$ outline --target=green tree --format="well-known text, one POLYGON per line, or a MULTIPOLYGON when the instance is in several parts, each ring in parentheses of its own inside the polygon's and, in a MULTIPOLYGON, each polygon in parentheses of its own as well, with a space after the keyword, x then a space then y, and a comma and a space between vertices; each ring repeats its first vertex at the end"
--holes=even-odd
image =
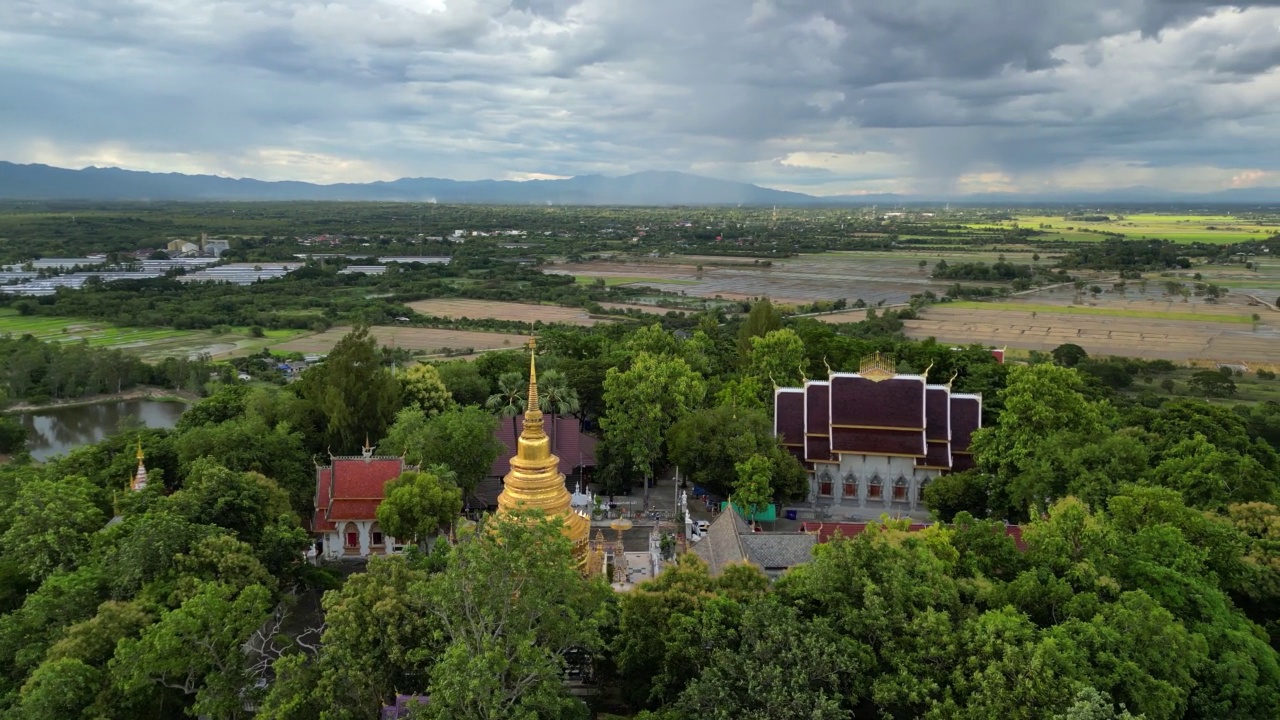
POLYGON ((539 409, 544 413, 550 415, 553 423, 558 415, 577 413, 580 409, 580 404, 577 392, 568 382, 566 376, 559 370, 552 369, 544 371, 538 379, 539 409))
POLYGON ((1092 687, 1085 687, 1078 691, 1071 704, 1065 711, 1053 716, 1053 720, 1136 720, 1133 715, 1123 708, 1118 711, 1108 697, 1092 687))
POLYGON ((102 671, 80 660, 72 658, 62 658, 41 664, 22 687, 19 704, 13 716, 31 720, 59 720, 86 717, 89 706, 93 704, 101 689, 102 681, 102 671))
POLYGON ((706 391, 702 378, 692 371, 683 359, 640 353, 626 372, 611 368, 605 378, 605 401, 608 414, 600 420, 609 442, 615 445, 645 479, 646 497, 654 464, 661 457, 665 434, 675 421, 701 405, 706 391))
POLYGON ((443 465, 456 474, 456 482, 469 495, 481 480, 488 476, 493 463, 506 447, 496 437, 497 418, 478 407, 464 407, 427 419, 421 411, 409 408, 401 410, 382 445, 385 451, 404 454, 408 463, 422 467, 443 465))
POLYGON ((195 698, 190 713, 222 718, 242 717, 245 702, 253 699, 254 693, 246 654, 241 647, 252 633, 265 623, 272 605, 269 591, 260 585, 251 585, 241 590, 221 583, 201 582, 195 593, 175 609, 167 611, 136 640, 126 639, 121 642, 110 665, 120 684, 126 689, 154 684, 176 689, 195 698))
POLYGON ((655 323, 638 329, 629 336, 624 344, 625 349, 634 355, 641 353, 647 353, 660 356, 680 356, 680 343, 674 335, 666 330, 659 323, 655 323))
POLYGON ((1107 403, 1090 401, 1081 393, 1085 386, 1077 371, 1048 364, 1012 368, 1007 387, 998 394, 1004 408, 995 427, 985 427, 974 434, 972 448, 979 467, 994 477, 988 488, 993 506, 1007 504, 1011 513, 1019 514, 1029 507, 1043 507, 1055 499, 1055 488, 1048 478, 1060 477, 1043 471, 1044 457, 1062 453, 1100 441, 1108 435, 1115 420, 1114 410, 1107 403))
POLYGON ((591 651, 602 648, 599 629, 609 591, 600 579, 586 580, 578 573, 568 540, 563 536, 559 520, 544 520, 537 514, 491 517, 485 530, 455 548, 444 571, 428 580, 424 588, 427 604, 440 624, 446 644, 430 674, 428 717, 458 719, 522 718, 587 716, 581 702, 568 694, 562 682, 566 652, 576 649, 591 651))
POLYGON ((513 435, 518 435, 516 417, 525 411, 527 403, 527 377, 517 372, 507 372, 498 377, 498 391, 489 397, 486 403, 486 408, 490 411, 511 419, 513 435))
POLYGON ((738 351, 740 358, 745 360, 751 351, 751 338, 764 336, 768 333, 781 328, 782 320, 781 314, 768 299, 762 299, 753 304, 747 317, 739 328, 738 339, 738 351))
POLYGON ((770 484, 772 464, 768 458, 759 454, 754 454, 735 465, 737 477, 733 487, 733 501, 751 516, 762 511, 771 502, 773 494, 770 484))
POLYGON ((295 431, 285 422, 271 428, 256 412, 217 423, 204 424, 178 434, 173 443, 178 455, 180 472, 184 475, 190 472, 194 463, 202 457, 211 457, 228 470, 259 473, 273 480, 288 493, 292 509, 301 516, 312 512, 315 496, 315 470, 302 433, 295 431))
POLYGON ((1195 372, 1188 381, 1188 386, 1210 397, 1228 397, 1236 393, 1236 385, 1232 379, 1217 372, 1206 370, 1195 372))
POLYGON ((237 538, 256 547, 260 544, 268 527, 286 515, 295 525, 298 521, 292 514, 289 497, 275 482, 258 473, 230 471, 209 458, 203 458, 193 463, 182 489, 170 496, 167 508, 194 522, 207 522, 232 531, 237 538))
POLYGON ((258 708, 255 720, 317 720, 325 709, 314 690, 320 679, 318 668, 308 655, 301 652, 291 652, 281 656, 271 665, 274 678, 258 708))
POLYGON ((872 665, 872 652, 866 645, 835 630, 825 618, 805 622, 795 609, 773 601, 753 603, 745 610, 739 627, 712 626, 709 656, 680 698, 677 706, 691 717, 731 720, 739 718, 765 720, 840 720, 853 718, 854 698, 865 696, 867 689, 866 673, 872 665))
POLYGON ((400 403, 400 389, 395 377, 381 363, 376 339, 370 335, 367 327, 361 325, 339 341, 323 363, 306 371, 298 384, 300 395, 314 407, 324 419, 324 440, 338 453, 354 453, 367 437, 382 437, 400 403))
POLYGON ((100 508, 101 492, 84 476, 70 476, 55 480, 32 474, 19 487, 15 500, 5 513, 6 530, 0 538, 0 545, 32 578, 41 579, 59 569, 72 569, 90 548, 92 535, 106 523, 105 515, 100 508))
POLYGON ((441 468, 437 467, 427 471, 408 471, 386 484, 385 498, 379 505, 376 512, 378 521, 384 532, 398 539, 416 543, 424 552, 427 548, 427 539, 442 529, 447 529, 458 516, 462 508, 462 492, 453 481, 451 472, 441 472, 441 468))
POLYGON ((429 417, 445 412, 454 406, 454 400, 435 365, 420 363, 407 369, 400 377, 400 382, 403 393, 403 399, 406 406, 419 408, 429 417))
POLYGON ((440 627, 433 612, 423 604, 419 585, 429 578, 425 569, 411 564, 406 556, 371 557, 366 572, 352 575, 341 588, 324 594, 325 627, 316 664, 319 677, 314 686, 314 700, 299 694, 298 688, 281 688, 277 696, 275 688, 267 699, 268 705, 317 702, 322 709, 321 720, 361 720, 376 716, 385 699, 399 692, 421 692, 427 688, 427 673, 441 652, 440 627))
POLYGON ((1255 458, 1232 451, 1224 451, 1209 443, 1203 435, 1197 434, 1192 438, 1179 442, 1164 453, 1165 459, 1150 470, 1146 477, 1149 482, 1179 491, 1189 505, 1206 509, 1224 509, 1232 503, 1272 500, 1276 495, 1275 478, 1255 458))
POLYGON ((460 405, 483 405, 487 400, 490 394, 490 387, 488 381, 483 377, 474 363, 467 361, 454 361, 440 364, 436 366, 441 380, 456 402, 460 405))
POLYGON ((766 396, 770 397, 775 386, 794 386, 800 383, 806 361, 805 346, 799 336, 792 329, 782 329, 768 332, 763 336, 750 338, 751 348, 747 357, 748 364, 747 373, 758 380, 765 389, 766 396))
POLYGON ((1078 345, 1070 343, 1066 343, 1058 346, 1050 353, 1057 364, 1069 368, 1074 367, 1089 359, 1089 355, 1083 348, 1078 345))

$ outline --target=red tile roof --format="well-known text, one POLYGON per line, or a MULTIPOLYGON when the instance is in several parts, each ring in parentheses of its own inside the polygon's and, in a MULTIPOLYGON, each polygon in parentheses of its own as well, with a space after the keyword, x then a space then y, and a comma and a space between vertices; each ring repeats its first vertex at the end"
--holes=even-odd
MULTIPOLYGON (((550 416, 544 416, 544 426, 551 441, 552 452, 561 459, 560 471, 567 475, 577 468, 595 468, 597 439, 581 431, 580 421, 574 416, 556 416, 554 424, 550 416)), ((510 458, 516 453, 518 433, 523 430, 524 415, 517 415, 514 432, 511 418, 500 418, 496 432, 497 437, 505 445, 505 450, 491 465, 490 476, 503 477, 510 471, 510 458)))
POLYGON ((311 523, 313 532, 327 532, 336 529, 335 521, 375 519, 376 508, 385 494, 385 484, 400 475, 407 469, 401 457, 375 457, 371 458, 342 457, 333 459, 330 467, 317 467, 315 512, 311 523))

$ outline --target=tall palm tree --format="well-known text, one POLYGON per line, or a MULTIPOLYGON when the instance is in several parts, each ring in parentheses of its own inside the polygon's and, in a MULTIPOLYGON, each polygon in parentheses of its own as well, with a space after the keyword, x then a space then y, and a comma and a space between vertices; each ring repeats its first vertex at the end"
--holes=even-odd
POLYGON ((527 379, 519 372, 507 372, 498 377, 498 392, 490 396, 486 403, 486 408, 505 417, 511 417, 513 429, 513 437, 518 437, 516 416, 524 412, 527 401, 527 379))
POLYGON ((539 410, 551 416, 551 427, 554 428, 553 443, 558 446, 558 427, 555 421, 558 414, 576 413, 580 408, 579 398, 576 390, 569 385, 566 377, 562 371, 550 369, 543 373, 539 380, 539 410))

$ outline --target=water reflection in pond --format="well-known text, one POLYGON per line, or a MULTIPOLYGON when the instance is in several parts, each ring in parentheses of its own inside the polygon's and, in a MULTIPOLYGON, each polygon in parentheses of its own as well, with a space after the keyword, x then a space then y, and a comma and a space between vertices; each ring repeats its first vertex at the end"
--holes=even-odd
POLYGON ((173 428, 188 405, 177 402, 164 402, 153 400, 130 400, 61 408, 54 408, 18 415, 28 434, 28 447, 34 459, 40 461, 62 454, 82 445, 95 443, 118 432, 126 421, 137 422, 152 428, 173 428))

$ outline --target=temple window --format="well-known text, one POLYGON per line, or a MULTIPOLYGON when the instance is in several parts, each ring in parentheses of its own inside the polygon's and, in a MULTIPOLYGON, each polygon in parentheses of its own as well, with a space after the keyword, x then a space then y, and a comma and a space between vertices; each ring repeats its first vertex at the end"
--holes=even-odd
POLYGON ((844 498, 854 499, 858 497, 858 484, 856 479, 851 473, 850 475, 846 475, 843 481, 842 496, 844 498))
POLYGON ((349 549, 355 548, 359 548, 359 532, 357 526, 353 523, 347 523, 345 527, 343 535, 344 539, 344 546, 349 549))
POLYGON ((878 475, 873 477, 869 480, 868 487, 868 498, 873 500, 882 498, 882 489, 883 483, 878 475))
POLYGON ((830 474, 824 471, 819 477, 819 483, 818 494, 822 497, 833 497, 833 482, 830 474))
POLYGON ((905 478, 900 476, 894 483, 893 494, 893 501, 905 501, 907 497, 908 484, 905 478))
POLYGON ((374 547, 382 547, 384 544, 384 536, 379 526, 376 522, 371 529, 371 545, 374 547))

